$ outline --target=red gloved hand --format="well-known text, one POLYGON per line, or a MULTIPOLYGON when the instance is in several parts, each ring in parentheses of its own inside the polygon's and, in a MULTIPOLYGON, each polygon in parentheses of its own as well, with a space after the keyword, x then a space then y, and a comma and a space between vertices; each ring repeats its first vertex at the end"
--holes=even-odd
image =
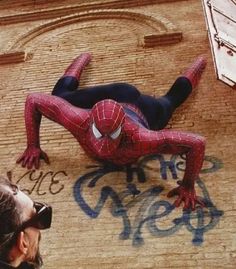
POLYGON ((195 189, 189 189, 185 187, 180 185, 180 186, 175 188, 169 192, 167 196, 170 197, 177 195, 179 196, 174 203, 175 207, 179 207, 182 202, 184 202, 184 209, 188 209, 195 210, 196 206, 196 204, 198 204, 202 207, 206 206, 205 205, 196 195, 196 193, 195 189))
POLYGON ((49 164, 49 159, 46 153, 39 148, 34 146, 28 146, 22 155, 18 158, 17 163, 21 163, 22 167, 26 167, 29 169, 33 168, 34 166, 37 170, 39 168, 40 164, 40 159, 44 159, 47 164, 49 164))

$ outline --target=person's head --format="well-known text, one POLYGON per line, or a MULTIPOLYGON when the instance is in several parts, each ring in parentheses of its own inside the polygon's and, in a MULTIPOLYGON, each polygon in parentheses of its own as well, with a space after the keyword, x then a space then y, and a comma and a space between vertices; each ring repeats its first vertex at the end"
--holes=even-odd
POLYGON ((0 260, 4 261, 14 266, 24 265, 23 268, 29 268, 29 264, 33 268, 39 268, 42 264, 42 260, 39 251, 39 243, 41 235, 40 230, 49 228, 51 224, 52 211, 51 207, 41 203, 35 203, 23 192, 18 187, 18 186, 5 179, 0 177, 0 260))
POLYGON ((124 122, 125 118, 125 113, 122 106, 118 103, 112 100, 107 99, 99 102, 95 104, 91 111, 92 119, 92 123, 91 125, 93 137, 93 145, 99 156, 104 157, 111 156, 118 147, 121 140, 122 134, 122 126, 124 122))

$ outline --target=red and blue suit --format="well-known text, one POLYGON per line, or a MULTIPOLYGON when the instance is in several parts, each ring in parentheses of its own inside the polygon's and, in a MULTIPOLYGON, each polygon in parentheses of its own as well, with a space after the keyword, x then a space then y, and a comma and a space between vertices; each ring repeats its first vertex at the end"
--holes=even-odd
POLYGON ((166 95, 156 98, 141 94, 134 86, 124 83, 116 83, 92 87, 84 89, 78 89, 80 76, 84 67, 89 63, 92 56, 88 53, 83 53, 72 62, 54 88, 51 95, 42 93, 33 93, 28 95, 25 106, 25 120, 27 136, 27 148, 17 161, 29 169, 33 167, 39 168, 41 158, 49 163, 48 155, 40 148, 39 130, 42 115, 66 128, 77 140, 87 154, 98 161, 107 161, 117 165, 128 165, 136 162, 140 157, 151 154, 186 154, 186 167, 183 179, 176 188, 169 192, 168 196, 179 195, 174 205, 178 206, 184 201, 184 208, 194 209, 197 203, 203 205, 202 201, 196 196, 194 185, 195 181, 198 177, 203 163, 205 146, 205 139, 201 136, 186 132, 164 129, 176 108, 183 103, 197 84, 206 65, 205 59, 201 56, 188 68, 184 74, 177 79, 166 95))

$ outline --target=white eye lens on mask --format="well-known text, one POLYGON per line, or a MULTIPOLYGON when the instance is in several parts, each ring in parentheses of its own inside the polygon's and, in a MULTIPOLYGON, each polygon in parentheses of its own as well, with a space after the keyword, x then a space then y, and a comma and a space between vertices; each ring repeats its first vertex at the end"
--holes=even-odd
POLYGON ((121 126, 117 128, 110 136, 112 139, 117 139, 119 136, 121 132, 121 126))
POLYGON ((102 135, 96 127, 94 123, 92 125, 92 129, 94 136, 98 139, 102 137, 102 135))

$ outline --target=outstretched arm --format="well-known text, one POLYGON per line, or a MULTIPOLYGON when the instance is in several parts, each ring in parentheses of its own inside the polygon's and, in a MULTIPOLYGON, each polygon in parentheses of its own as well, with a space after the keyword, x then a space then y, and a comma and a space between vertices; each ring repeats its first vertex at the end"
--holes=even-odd
POLYGON ((176 201, 174 205, 179 206, 183 200, 184 203, 184 208, 190 208, 194 209, 197 202, 203 205, 203 204, 196 196, 194 185, 195 181, 198 177, 203 164, 205 149, 205 139, 198 135, 190 133, 185 132, 173 131, 169 130, 157 131, 149 131, 149 130, 141 132, 141 129, 138 138, 137 145, 142 155, 158 153, 163 154, 186 154, 186 167, 183 179, 180 186, 171 191, 168 195, 170 197, 174 195, 179 195, 179 197, 176 201))
POLYGON ((88 117, 88 111, 75 107, 71 105, 66 101, 58 97, 40 93, 29 94, 26 100, 25 107, 25 121, 27 137, 27 147, 25 151, 22 155, 17 161, 17 163, 22 163, 22 166, 30 169, 34 166, 39 169, 39 159, 42 158, 48 163, 49 161, 46 153, 42 151, 40 147, 40 143, 39 132, 41 119, 42 115, 60 124, 70 131, 75 137, 78 137, 79 132, 86 128, 86 124, 88 117))

